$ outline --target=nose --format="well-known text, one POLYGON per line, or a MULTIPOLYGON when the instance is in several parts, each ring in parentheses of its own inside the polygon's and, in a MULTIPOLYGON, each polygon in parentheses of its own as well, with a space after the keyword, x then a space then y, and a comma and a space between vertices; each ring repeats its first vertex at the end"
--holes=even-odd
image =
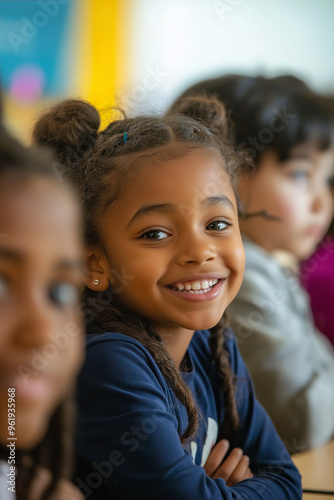
POLYGON ((29 290, 22 298, 15 334, 13 337, 13 341, 18 349, 26 350, 34 348, 40 348, 50 341, 49 335, 55 331, 57 327, 57 323, 55 313, 47 302, 37 290, 29 290))
POLYGON ((195 264, 203 264, 209 261, 215 260, 217 255, 215 247, 213 242, 211 238, 204 234, 198 231, 197 232, 193 230, 194 231, 187 231, 183 236, 182 242, 178 242, 180 243, 177 260, 180 265, 195 264))

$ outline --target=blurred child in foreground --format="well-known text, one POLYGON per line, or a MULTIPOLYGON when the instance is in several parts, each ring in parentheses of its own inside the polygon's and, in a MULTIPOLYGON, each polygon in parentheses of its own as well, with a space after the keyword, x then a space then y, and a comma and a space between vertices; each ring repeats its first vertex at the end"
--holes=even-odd
POLYGON ((81 494, 66 480, 71 474, 70 466, 72 430, 72 412, 71 391, 83 357, 81 333, 81 320, 77 312, 79 292, 83 277, 83 260, 80 230, 81 226, 79 208, 69 187, 64 183, 60 183, 51 165, 54 160, 43 151, 24 149, 0 124, 0 499, 36 500, 81 499, 81 494))

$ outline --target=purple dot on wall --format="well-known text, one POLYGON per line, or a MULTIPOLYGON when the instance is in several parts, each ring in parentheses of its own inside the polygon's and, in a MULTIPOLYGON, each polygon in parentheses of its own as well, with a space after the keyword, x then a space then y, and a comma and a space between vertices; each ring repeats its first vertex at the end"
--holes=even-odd
POLYGON ((10 94, 15 100, 29 104, 35 102, 42 96, 45 83, 45 75, 43 69, 36 65, 28 64, 19 67, 12 73, 10 87, 10 94))

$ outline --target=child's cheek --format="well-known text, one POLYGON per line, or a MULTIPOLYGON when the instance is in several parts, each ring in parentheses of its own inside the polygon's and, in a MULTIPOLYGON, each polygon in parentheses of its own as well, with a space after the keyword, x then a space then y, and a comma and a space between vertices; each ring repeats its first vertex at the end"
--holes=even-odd
POLYGON ((230 243, 229 251, 228 256, 225 260, 227 265, 231 270, 231 272, 237 275, 243 275, 244 271, 245 263, 245 253, 241 238, 234 238, 230 243))
POLYGON ((302 211, 302 201, 298 195, 294 192, 285 191, 280 193, 275 200, 275 212, 272 214, 281 218, 284 223, 288 224, 297 218, 302 211))
POLYGON ((221 256, 224 263, 229 272, 228 286, 225 287, 228 289, 226 297, 229 303, 232 301, 239 290, 243 279, 245 264, 245 253, 241 238, 241 237, 236 235, 234 238, 230 238, 228 241, 224 241, 224 250, 221 256))
POLYGON ((279 204, 278 207, 278 211, 279 215, 284 221, 285 222, 289 222, 291 219, 295 214, 295 204, 292 200, 286 199, 282 199, 279 204))

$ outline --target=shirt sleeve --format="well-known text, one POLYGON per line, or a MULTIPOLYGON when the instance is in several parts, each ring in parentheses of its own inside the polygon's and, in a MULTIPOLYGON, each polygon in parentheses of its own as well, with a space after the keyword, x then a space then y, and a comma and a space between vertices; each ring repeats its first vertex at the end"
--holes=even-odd
MULTIPOLYGON (((142 347, 134 342, 118 341, 97 342, 88 349, 87 360, 79 381, 79 419, 77 453, 89 463, 95 472, 95 480, 101 482, 117 498, 143 500, 169 500, 174 497, 180 500, 214 500, 221 499, 232 500, 297 499, 301 498, 298 473, 289 461, 289 472, 283 476, 275 471, 267 471, 253 479, 245 481, 237 487, 229 488, 222 479, 212 479, 207 476, 203 468, 194 464, 191 454, 181 446, 178 431, 178 422, 170 406, 174 403, 169 397, 170 392, 154 361, 142 347), (266 495, 268 490, 272 491, 271 496, 266 495)), ((284 464, 289 460, 284 456, 284 464)), ((256 445, 254 441, 254 454, 256 445)))
POLYGON ((235 333, 240 351, 250 371, 259 401, 263 404, 273 421, 280 435, 291 452, 296 452, 311 447, 322 445, 334 436, 334 352, 332 347, 324 336, 317 331, 312 322, 305 298, 298 282, 293 276, 287 283, 278 268, 272 268, 259 258, 249 263, 241 289, 230 307, 231 326, 235 333))
MULTIPOLYGON (((294 498, 294 493, 297 498, 301 498, 300 474, 295 467, 287 450, 280 438, 270 418, 255 396, 254 388, 247 368, 237 347, 234 334, 230 332, 228 336, 228 342, 231 359, 231 368, 236 377, 236 397, 238 412, 240 420, 239 429, 231 441, 230 448, 240 447, 250 458, 250 467, 255 477, 250 482, 250 486, 257 488, 257 492, 263 496, 258 497, 268 500, 273 500, 277 498, 294 498), (257 484, 254 479, 260 480, 257 484)), ((233 489, 242 491, 247 481, 245 481, 236 485, 233 489)))

